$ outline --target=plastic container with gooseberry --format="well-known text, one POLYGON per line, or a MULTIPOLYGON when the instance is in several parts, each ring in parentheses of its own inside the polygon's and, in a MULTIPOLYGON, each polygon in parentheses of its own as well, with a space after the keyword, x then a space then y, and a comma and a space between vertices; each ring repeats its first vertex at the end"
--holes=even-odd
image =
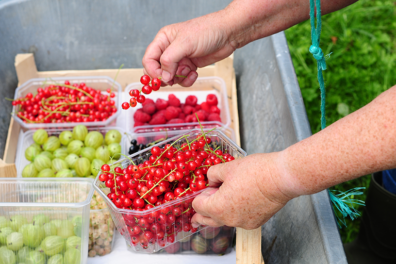
MULTIPOLYGON (((107 204, 114 222, 118 230, 124 238, 126 242, 128 250, 135 252, 147 253, 164 252, 173 253, 182 252, 186 252, 206 254, 214 254, 225 253, 231 246, 234 229, 228 227, 216 228, 201 226, 196 229, 191 227, 191 218, 194 213, 192 206, 192 202, 195 197, 206 189, 203 189, 162 204, 147 210, 131 210, 118 208, 108 197, 109 190, 104 183, 99 180, 101 173, 100 171, 94 183, 94 188, 103 198, 107 204), (146 230, 151 232, 149 241, 143 234, 146 230), (138 235, 134 232, 137 226, 140 231, 138 235), (144 222, 144 227, 140 224, 144 222)), ((151 147, 138 152, 111 165, 111 167, 127 168, 131 164, 141 164, 146 161, 152 156, 151 149, 155 147, 162 147, 168 144, 173 144, 174 147, 180 148, 183 143, 191 142, 202 134, 202 130, 197 130, 186 131, 185 133, 161 142, 151 147)), ((235 159, 241 158, 248 155, 222 132, 214 130, 205 131, 205 136, 211 139, 210 147, 229 154, 235 159)))
POLYGON ((90 202, 94 192, 92 179, 76 178, 71 179, 59 178, 55 179, 51 178, 32 179, 2 178, 0 182, 0 263, 71 263, 80 264, 87 262, 88 252, 88 242, 90 202))

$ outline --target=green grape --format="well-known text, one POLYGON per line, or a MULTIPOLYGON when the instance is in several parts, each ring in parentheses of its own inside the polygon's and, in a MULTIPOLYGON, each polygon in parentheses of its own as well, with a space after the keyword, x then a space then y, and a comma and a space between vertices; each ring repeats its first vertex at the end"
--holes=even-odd
POLYGON ((112 144, 108 145, 108 149, 110 153, 110 155, 113 159, 117 159, 117 160, 119 159, 121 155, 120 156, 121 150, 121 145, 118 143, 110 143, 112 144))
POLYGON ((17 251, 23 247, 23 243, 24 243, 22 234, 17 232, 13 232, 7 236, 6 245, 8 249, 15 251, 17 251))
POLYGON ((74 236, 74 227, 72 222, 67 220, 64 220, 60 223, 62 224, 58 227, 57 234, 59 236, 66 239, 72 236, 74 236))
POLYGON ((43 129, 38 129, 33 135, 33 139, 36 144, 41 145, 45 143, 47 141, 48 137, 48 133, 43 129))
POLYGON ((41 247, 45 254, 49 256, 52 256, 60 253, 64 250, 65 242, 64 238, 63 238, 59 236, 47 236, 42 242, 41 247))
POLYGON ((75 154, 69 154, 65 159, 65 161, 67 164, 69 168, 74 169, 76 161, 80 158, 75 154))
POLYGON ((53 223, 56 227, 57 228, 59 228, 62 222, 62 220, 53 220, 49 223, 53 223))
POLYGON ((67 250, 64 255, 64 263, 71 264, 80 264, 81 258, 81 254, 80 250, 74 249, 75 248, 71 248, 67 250))
POLYGON ((10 221, 3 216, 0 216, 0 229, 4 227, 9 227, 10 225, 10 221))
POLYGON ((35 158, 33 163, 37 171, 39 171, 39 172, 47 168, 51 168, 52 166, 51 159, 44 155, 40 154, 35 158))
POLYGON ((13 229, 10 227, 4 227, 0 229, 0 243, 1 245, 5 245, 6 243, 7 236, 13 232, 13 229))
POLYGON ((50 168, 46 168, 48 169, 43 169, 42 172, 41 170, 37 176, 39 178, 48 178, 55 177, 54 171, 50 168))
POLYGON ((45 237, 45 232, 43 227, 38 225, 29 224, 27 227, 22 230, 23 239, 23 243, 27 246, 32 247, 38 247, 41 243, 42 241, 45 237))
POLYGON ((68 155, 68 153, 67 148, 60 148, 56 150, 53 153, 54 157, 56 158, 65 159, 68 155))
POLYGON ((64 178, 73 177, 73 175, 71 171, 72 170, 66 169, 64 169, 60 171, 54 176, 60 178, 64 178))
POLYGON ((83 177, 90 175, 90 161, 86 158, 83 157, 78 159, 75 164, 75 170, 78 176, 83 177))
POLYGON ((3 248, 0 248, 0 264, 15 264, 16 262, 16 258, 15 253, 11 250, 5 247, 1 247, 3 248))
POLYGON ((41 226, 49 222, 50 220, 48 216, 44 214, 39 214, 33 217, 33 221, 32 223, 33 225, 37 225, 41 226))
POLYGON ((20 215, 15 215, 10 218, 10 226, 14 231, 18 231, 20 227, 26 224, 28 224, 28 222, 26 218, 20 215))
POLYGON ((47 223, 43 226, 46 238, 48 236, 53 236, 57 235, 57 226, 53 223, 47 223))
POLYGON ((53 170, 55 174, 59 171, 66 169, 70 168, 69 167, 67 163, 63 160, 58 158, 56 158, 52 160, 52 170, 53 170))
POLYGON ((73 139, 73 135, 71 131, 64 131, 59 135, 59 139, 62 145, 67 146, 73 139))
POLYGON ((58 255, 55 255, 50 258, 49 259, 47 263, 48 264, 63 264, 64 262, 63 256, 60 254, 56 254, 58 255))
POLYGON ((17 260, 18 263, 25 262, 25 260, 28 255, 32 250, 28 247, 26 246, 22 248, 18 251, 18 252, 16 256, 17 260))
POLYGON ((90 147, 95 149, 102 145, 104 140, 103 137, 103 136, 100 132, 96 131, 92 131, 87 134, 87 135, 84 142, 85 144, 85 146, 90 147))
POLYGON ((25 260, 25 264, 45 264, 45 256, 44 254, 37 251, 30 251, 28 255, 25 260))
POLYGON ((109 145, 113 143, 120 143, 121 141, 122 136, 120 132, 116 130, 111 130, 107 132, 105 136, 105 142, 108 146, 109 145))
POLYGON ((73 138, 77 140, 84 141, 86 136, 87 136, 88 132, 87 127, 83 125, 78 125, 74 127, 73 132, 73 138))
POLYGON ((55 136, 50 136, 47 141, 43 144, 43 149, 46 151, 54 151, 59 148, 60 148, 60 142, 59 138, 55 136))
POLYGON ((79 249, 80 251, 81 247, 81 238, 76 236, 73 236, 69 237, 66 241, 66 250, 68 250, 70 248, 79 249))
POLYGON ((92 175, 96 176, 99 172, 101 170, 101 166, 105 164, 106 163, 99 159, 94 159, 91 164, 91 171, 92 175))
POLYGON ((35 167, 33 163, 29 163, 31 164, 26 165, 23 170, 22 173, 22 177, 28 178, 33 177, 37 177, 38 173, 38 172, 35 167))
POLYGON ((110 152, 106 146, 99 146, 101 147, 97 148, 95 155, 97 159, 99 159, 106 163, 109 161, 110 157, 110 152))
POLYGON ((41 150, 39 150, 35 147, 32 146, 28 147, 25 151, 25 158, 29 161, 33 161, 35 157, 39 155, 41 152, 41 150))
POLYGON ((68 153, 73 154, 79 155, 81 150, 84 146, 83 142, 79 140, 72 140, 67 147, 67 149, 68 153))
POLYGON ((84 157, 88 159, 91 162, 95 157, 95 149, 91 147, 85 147, 81 149, 80 153, 80 157, 84 157))
POLYGON ((43 155, 47 157, 51 160, 54 159, 53 153, 49 151, 44 151, 39 154, 42 155, 43 155))

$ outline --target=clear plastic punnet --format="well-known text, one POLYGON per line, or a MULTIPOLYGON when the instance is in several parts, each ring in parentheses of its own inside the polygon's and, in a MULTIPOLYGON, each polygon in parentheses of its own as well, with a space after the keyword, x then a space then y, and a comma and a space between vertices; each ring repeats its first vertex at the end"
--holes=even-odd
MULTIPOLYGON (((218 77, 203 77, 197 79, 193 86, 186 88, 178 85, 162 87, 159 91, 154 91, 145 97, 151 99, 155 102, 158 99, 168 100, 168 95, 173 94, 184 104, 187 96, 192 95, 196 96, 198 100, 197 104, 200 104, 204 102, 209 94, 216 94, 218 101, 217 107, 220 109, 220 114, 221 122, 215 121, 201 121, 202 126, 207 127, 221 126, 228 127, 231 123, 231 119, 229 109, 226 86, 224 80, 218 77)), ((170 124, 150 125, 149 124, 145 125, 136 126, 134 119, 134 114, 138 109, 142 108, 139 103, 138 106, 129 108, 123 116, 126 120, 126 130, 137 133, 152 132, 162 130, 190 130, 199 127, 199 123, 198 122, 170 124)), ((142 90, 141 89, 143 85, 139 82, 133 83, 127 86, 123 94, 123 101, 129 102, 130 98, 129 92, 134 89, 142 90)))
MULTIPOLYGON (((33 136, 36 130, 28 130, 20 135, 18 142, 18 147, 16 155, 16 159, 15 163, 17 170, 17 176, 18 178, 22 177, 22 172, 25 167, 34 162, 28 160, 25 153, 27 149, 31 146, 35 144, 34 139, 33 141, 33 136)), ((100 132, 104 137, 107 132, 112 130, 116 130, 120 132, 121 136, 121 142, 119 143, 121 146, 121 152, 119 153, 126 155, 128 150, 129 144, 128 140, 129 136, 126 135, 125 131, 120 128, 116 127, 87 127, 89 133, 90 132, 95 131, 100 132)), ((53 136, 59 137, 60 134, 65 131, 73 131, 73 128, 68 129, 67 127, 62 129, 46 129, 47 133, 48 133, 48 137, 53 136)), ((56 152, 49 152, 53 155, 51 159, 56 158, 56 152)), ((45 150, 41 149, 39 154, 45 150)), ((96 177, 96 173, 92 176, 96 177)), ((61 145, 62 148, 66 146, 61 145)))
POLYGON ((0 182, 0 255, 1 263, 70 263, 81 264, 86 263, 88 255, 90 201, 94 192, 93 179, 61 179, 43 178, 39 180, 32 179, 2 178, 0 182))
MULTIPOLYGON (((101 173, 100 171, 94 183, 94 188, 103 198, 107 204, 117 229, 125 239, 128 250, 135 252, 152 253, 161 251, 170 253, 187 252, 205 254, 216 254, 225 253, 231 245, 234 229, 229 227, 215 228, 201 226, 196 229, 191 228, 191 218, 194 213, 192 206, 192 202, 195 197, 206 189, 203 189, 162 204, 147 210, 133 210, 117 208, 108 196, 110 189, 98 179, 101 173), (152 232, 146 237, 142 234, 147 231, 152 232)), ((137 165, 141 164, 150 159, 152 147, 158 147, 162 148, 167 144, 171 144, 179 150, 183 143, 191 142, 203 133, 201 130, 193 130, 161 142, 153 146, 136 153, 111 165, 111 167, 115 167, 126 168, 133 163, 137 165)), ((210 147, 229 154, 236 159, 246 156, 247 154, 222 132, 214 130, 212 131, 206 131, 206 138, 211 138, 210 147)))
POLYGON ((19 98, 24 97, 29 93, 32 93, 34 97, 37 93, 38 88, 50 85, 59 85, 64 84, 64 81, 68 80, 71 85, 78 83, 84 83, 88 86, 101 91, 101 94, 108 95, 106 90, 110 88, 115 95, 113 99, 117 107, 117 111, 107 119, 103 121, 82 122, 74 123, 76 122, 64 123, 28 123, 21 119, 17 114, 20 105, 13 106, 13 110, 12 117, 25 129, 67 128, 80 124, 84 125, 88 127, 97 126, 97 127, 104 126, 116 125, 117 118, 121 111, 122 91, 121 85, 109 77, 105 76, 93 76, 91 77, 65 77, 43 78, 34 78, 26 82, 16 89, 14 98, 15 100, 19 98))

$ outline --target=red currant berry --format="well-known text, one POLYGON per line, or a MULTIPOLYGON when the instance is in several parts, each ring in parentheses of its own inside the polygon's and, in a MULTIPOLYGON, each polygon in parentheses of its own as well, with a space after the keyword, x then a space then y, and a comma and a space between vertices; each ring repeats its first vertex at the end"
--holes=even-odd
POLYGON ((144 85, 142 88, 142 92, 145 94, 150 94, 152 92, 152 88, 148 85, 144 85))
POLYGON ((130 105, 126 102, 123 102, 122 104, 122 108, 125 110, 129 109, 130 105))
POLYGON ((135 89, 129 91, 129 95, 132 97, 138 97, 139 95, 139 90, 135 89))
POLYGON ((105 165, 102 165, 101 169, 102 171, 106 171, 106 172, 110 171, 110 166, 107 164, 103 164, 105 165))
POLYGON ((161 80, 157 78, 154 78, 151 83, 152 85, 152 90, 157 91, 160 89, 161 85, 161 80))
POLYGON ((137 97, 137 102, 141 103, 141 104, 145 102, 145 98, 146 99, 144 95, 139 95, 138 99, 137 97))
POLYGON ((150 77, 147 75, 143 75, 140 80, 140 82, 144 85, 145 85, 149 84, 150 80, 150 77))

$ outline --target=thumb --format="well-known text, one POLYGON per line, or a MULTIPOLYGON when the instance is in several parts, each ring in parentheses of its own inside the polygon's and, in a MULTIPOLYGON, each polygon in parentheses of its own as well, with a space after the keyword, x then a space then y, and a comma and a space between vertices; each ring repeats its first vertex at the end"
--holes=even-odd
POLYGON ((168 82, 172 80, 174 77, 178 68, 179 62, 184 58, 188 57, 191 53, 188 47, 176 39, 176 40, 171 43, 165 50, 162 55, 161 54, 160 60, 162 71, 162 78, 164 82, 168 82))
POLYGON ((216 205, 215 201, 217 196, 216 194, 218 190, 217 188, 207 188, 193 200, 192 206, 196 213, 192 218, 192 222, 193 226, 201 225, 218 226, 224 225, 223 224, 213 219, 211 216, 215 216, 217 209, 212 205, 216 205))

